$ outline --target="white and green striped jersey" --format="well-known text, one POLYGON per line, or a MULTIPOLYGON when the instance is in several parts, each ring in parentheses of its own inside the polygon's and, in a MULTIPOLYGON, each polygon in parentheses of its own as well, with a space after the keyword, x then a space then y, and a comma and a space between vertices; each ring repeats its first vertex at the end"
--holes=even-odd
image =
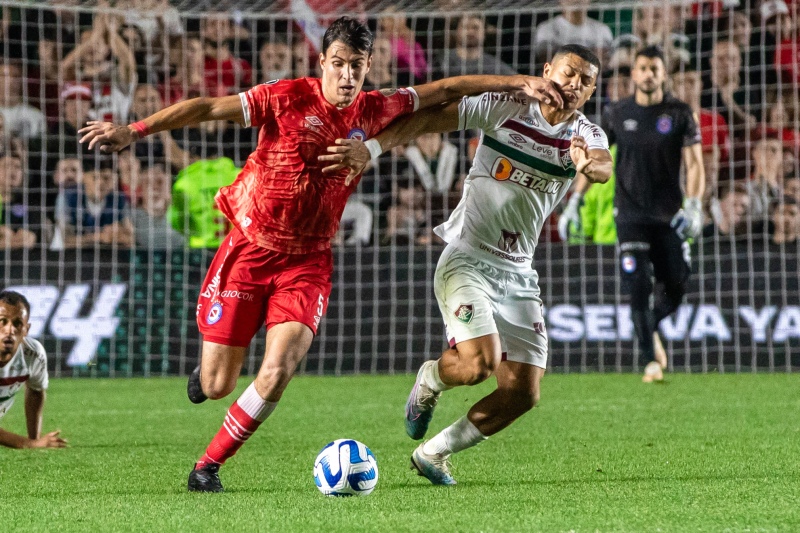
POLYGON ((14 403, 15 396, 24 384, 37 391, 48 389, 48 376, 46 352, 43 346, 34 339, 26 337, 19 346, 16 353, 7 364, 0 368, 0 417, 1 419, 14 403))
POLYGON ((583 114, 576 112, 571 120, 552 126, 542 116, 538 101, 529 101, 498 93, 487 93, 478 96, 463 98, 459 106, 459 129, 481 129, 480 143, 464 186, 462 198, 447 222, 437 227, 434 231, 447 242, 492 266, 513 272, 528 272, 533 269, 532 258, 544 222, 565 195, 576 172, 569 153, 571 137, 583 136, 590 149, 608 149, 607 137, 601 128, 587 120, 583 114))

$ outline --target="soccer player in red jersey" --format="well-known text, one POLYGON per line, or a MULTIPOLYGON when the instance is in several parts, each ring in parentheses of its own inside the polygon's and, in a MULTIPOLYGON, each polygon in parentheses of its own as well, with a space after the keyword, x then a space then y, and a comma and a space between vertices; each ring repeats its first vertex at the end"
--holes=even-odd
POLYGON ((145 135, 211 120, 231 120, 247 127, 259 127, 258 145, 234 183, 221 189, 215 200, 234 227, 210 265, 197 306, 197 322, 203 337, 201 363, 189 379, 188 393, 192 402, 223 398, 235 389, 249 342, 264 322, 267 326, 266 353, 257 377, 227 412, 223 425, 189 475, 189 491, 220 492, 223 488, 217 471, 273 411, 301 359, 306 355, 327 306, 331 286, 332 262, 330 239, 335 235, 347 199, 357 186, 359 177, 345 170, 331 174, 321 173, 325 164, 318 159, 337 138, 368 140, 401 115, 489 90, 515 92, 562 105, 561 96, 551 81, 528 76, 469 76, 450 78, 412 88, 361 93, 361 88, 370 66, 373 37, 368 28, 352 18, 342 17, 325 31, 320 61, 323 77, 276 81, 260 85, 238 95, 183 101, 129 126, 94 121, 80 131, 82 141, 105 152, 118 151, 145 135))

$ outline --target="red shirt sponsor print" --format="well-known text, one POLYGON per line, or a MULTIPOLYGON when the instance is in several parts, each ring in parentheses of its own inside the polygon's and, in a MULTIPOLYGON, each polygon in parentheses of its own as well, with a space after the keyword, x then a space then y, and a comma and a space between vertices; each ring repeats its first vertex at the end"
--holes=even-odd
POLYGON ((345 185, 347 170, 331 175, 323 175, 321 169, 326 165, 317 160, 337 138, 354 138, 365 140, 374 136, 399 116, 412 112, 417 105, 416 93, 407 89, 400 89, 388 96, 376 91, 360 93, 349 107, 340 109, 327 102, 322 94, 321 81, 316 78, 303 78, 295 80, 283 80, 260 85, 240 94, 247 125, 260 128, 257 147, 234 183, 221 189, 216 198, 218 207, 251 242, 264 248, 291 254, 309 253, 328 249, 337 230, 347 199, 355 189, 359 180, 353 180, 349 186, 345 185))

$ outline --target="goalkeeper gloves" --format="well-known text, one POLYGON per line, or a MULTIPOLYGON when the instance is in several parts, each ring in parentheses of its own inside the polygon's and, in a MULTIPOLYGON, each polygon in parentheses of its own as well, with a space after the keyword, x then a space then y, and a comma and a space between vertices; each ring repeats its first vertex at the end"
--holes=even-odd
POLYGON ((558 221, 558 232, 562 241, 567 242, 569 238, 571 224, 576 232, 581 233, 582 227, 580 213, 580 208, 583 202, 583 194, 575 191, 570 198, 561 215, 558 221))
POLYGON ((671 226, 682 240, 698 237, 701 229, 703 217, 701 202, 699 198, 690 197, 685 199, 683 208, 676 213, 671 222, 671 226))

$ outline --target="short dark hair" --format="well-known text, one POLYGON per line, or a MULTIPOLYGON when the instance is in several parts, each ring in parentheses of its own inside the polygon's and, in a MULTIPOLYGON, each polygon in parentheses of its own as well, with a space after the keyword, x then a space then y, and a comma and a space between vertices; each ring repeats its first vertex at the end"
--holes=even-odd
POLYGON ((566 44, 557 48, 553 56, 552 62, 554 62, 561 56, 570 54, 575 55, 598 68, 598 73, 602 68, 601 62, 597 55, 588 48, 584 46, 576 44, 566 44))
POLYGON ((357 51, 366 53, 368 56, 372 54, 374 38, 372 33, 366 25, 353 18, 344 16, 334 21, 328 28, 323 36, 322 47, 322 53, 326 54, 328 49, 334 41, 339 41, 357 51))
POLYGON ((654 45, 650 45, 639 50, 634 57, 634 61, 640 57, 644 57, 652 59, 659 58, 664 64, 665 62, 664 54, 660 46, 654 45))
POLYGON ((24 295, 14 291, 8 290, 0 290, 0 302, 16 307, 22 305, 26 311, 28 316, 30 316, 30 304, 24 295))
POLYGON ((113 155, 103 154, 97 149, 93 152, 84 153, 82 159, 82 170, 85 172, 91 172, 108 169, 114 169, 114 159, 113 155))

